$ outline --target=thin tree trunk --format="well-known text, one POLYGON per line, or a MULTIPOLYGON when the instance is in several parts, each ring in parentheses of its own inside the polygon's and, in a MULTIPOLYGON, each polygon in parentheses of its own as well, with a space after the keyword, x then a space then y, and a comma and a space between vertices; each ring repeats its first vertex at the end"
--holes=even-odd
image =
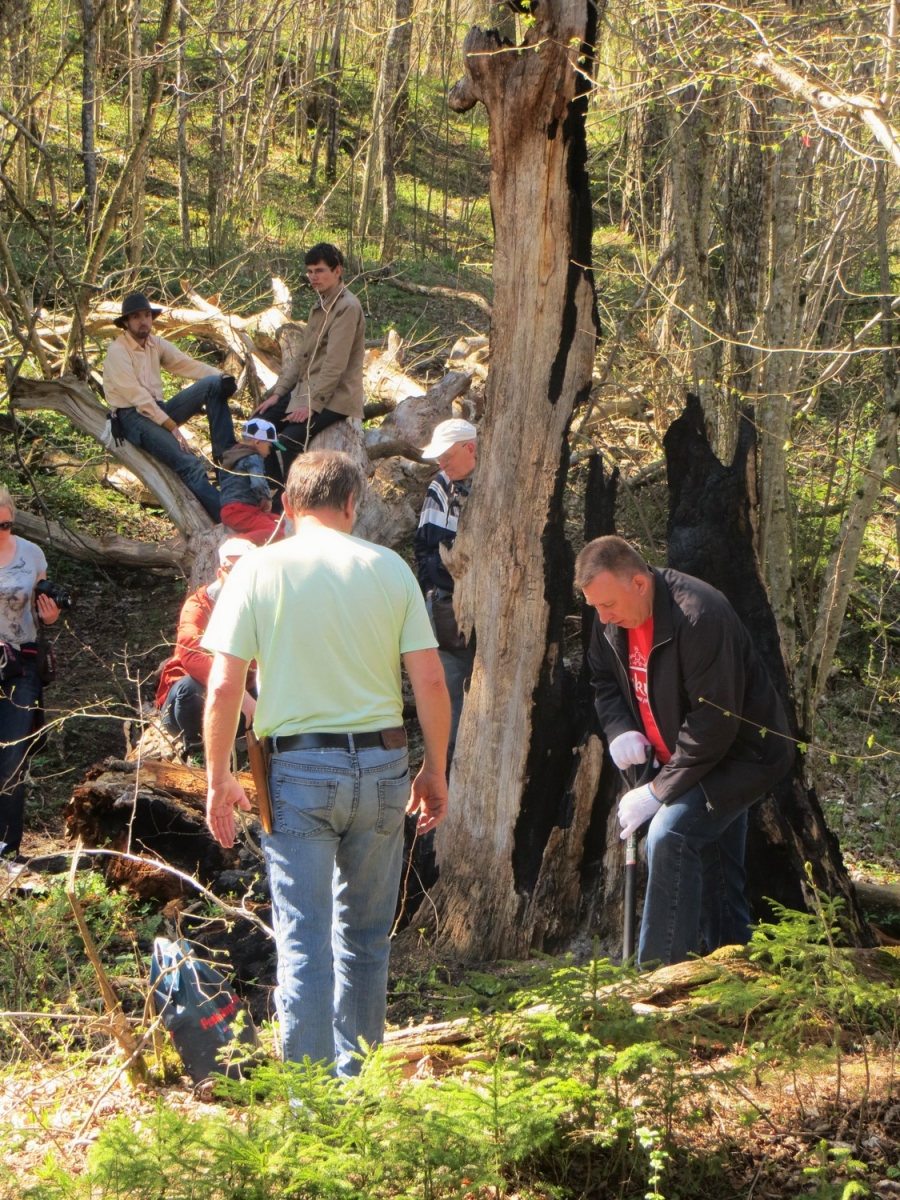
POLYGON ((10 305, 9 313, 14 333, 19 339, 24 349, 34 352, 44 378, 49 379, 52 374, 46 353, 34 328, 34 312, 12 257, 2 224, 0 224, 0 260, 3 264, 13 291, 19 302, 24 326, 19 323, 10 305))
POLYGON ((188 95, 189 84, 186 60, 187 13, 184 4, 179 4, 179 45, 177 59, 176 89, 177 93, 177 137, 179 178, 178 193, 179 215, 182 245, 185 255, 190 255, 191 247, 189 172, 189 159, 187 133, 188 95))
MULTIPOLYGON (((79 292, 77 300, 78 317, 82 318, 87 311, 93 295, 92 286, 95 282, 110 238, 130 185, 136 163, 142 159, 153 132, 163 88, 163 63, 162 52, 167 43, 176 5, 179 0, 163 0, 159 27, 154 49, 154 64, 151 71, 145 112, 141 128, 108 201, 91 245, 89 257, 83 273, 83 287, 79 292)), ((68 354, 73 350, 75 332, 81 328, 81 318, 73 321, 68 354)))
POLYGON ((396 162, 398 147, 398 119, 403 106, 410 61, 412 0, 396 0, 394 17, 395 23, 388 36, 384 66, 385 87, 384 96, 385 103, 380 143, 380 156, 382 183, 382 234, 380 257, 383 263, 389 261, 392 255, 396 228, 396 162))
POLYGON ((227 17, 227 0, 218 0, 211 36, 211 41, 216 51, 216 79, 212 125, 210 136, 210 150, 207 205, 208 213, 208 238, 207 245, 210 264, 215 265, 218 261, 221 245, 226 199, 225 195, 227 170, 226 157, 226 90, 228 82, 228 71, 225 59, 222 33, 227 17))
POLYGON ((798 313, 799 276, 803 264, 800 245, 798 168, 800 139, 795 136, 783 137, 790 111, 787 102, 775 99, 771 104, 771 139, 782 147, 779 154, 768 153, 770 186, 772 190, 771 229, 763 326, 764 344, 770 349, 761 371, 761 396, 756 415, 760 435, 758 476, 760 497, 759 552, 784 650, 793 662, 796 649, 796 624, 789 515, 790 496, 788 491, 786 447, 790 434, 792 399, 793 355, 790 348, 798 345, 799 330, 798 313))
POLYGON ((696 106, 690 118, 678 109, 671 111, 669 123, 670 147, 669 170, 666 189, 671 225, 677 245, 677 266, 681 271, 680 307, 687 316, 692 389, 701 399, 711 430, 715 431, 717 443, 722 440, 719 434, 719 415, 714 396, 715 369, 709 329, 708 247, 709 211, 712 173, 704 129, 707 102, 691 96, 685 96, 685 104, 696 106))
POLYGON ((450 91, 450 106, 459 113, 483 101, 490 117, 491 196, 495 235, 492 355, 474 489, 448 562, 456 581, 455 606, 462 629, 477 633, 477 655, 452 771, 450 814, 438 832, 436 846, 440 876, 434 896, 439 936, 468 958, 525 954, 559 912, 554 866, 578 856, 553 830, 562 821, 556 804, 566 793, 574 761, 583 763, 575 785, 581 813, 595 795, 602 753, 573 756, 574 730, 564 702, 563 619, 571 597, 571 562, 561 522, 568 450, 566 435, 574 404, 589 392, 597 326, 591 262, 591 209, 586 168, 585 79, 576 67, 594 44, 599 10, 587 0, 548 0, 535 9, 535 23, 525 36, 530 53, 506 54, 495 32, 472 28, 464 44, 467 75, 450 91))
POLYGON ((84 196, 84 223, 86 240, 90 241, 93 231, 97 194, 97 169, 95 135, 95 120, 97 33, 95 25, 95 9, 93 0, 82 0, 83 39, 82 92, 81 125, 82 129, 82 153, 85 189, 84 196))
MULTIPOLYGON (((128 18, 130 71, 129 77, 130 141, 135 142, 142 122, 143 112, 143 75, 141 29, 142 0, 130 0, 128 18)), ((132 184, 131 219, 128 232, 127 257, 129 265, 132 269, 132 283, 135 283, 142 262, 144 245, 146 155, 141 155, 135 166, 132 184)))
POLYGON ((819 598, 816 626, 805 652, 799 690, 804 702, 804 724, 810 726, 823 693, 838 644, 867 526, 890 464, 897 436, 900 401, 896 367, 896 354, 892 347, 893 327, 891 304, 891 281, 888 244, 888 211, 883 163, 877 162, 875 169, 876 196, 878 207, 877 235, 882 303, 882 343, 886 348, 882 356, 885 405, 870 458, 856 491, 856 495, 843 522, 828 563, 819 598))
POLYGON ((724 235, 724 258, 728 265, 726 299, 731 361, 728 381, 730 400, 736 411, 753 399, 757 388, 756 370, 759 354, 750 343, 756 340, 761 287, 764 276, 767 241, 767 223, 765 219, 766 164, 763 146, 766 136, 764 125, 764 97, 757 92, 753 104, 741 104, 739 136, 730 144, 726 166, 726 190, 722 208, 724 235))
POLYGON ((305 54, 298 84, 297 115, 295 131, 295 156, 298 163, 305 159, 309 151, 309 124, 310 118, 308 100, 314 82, 317 51, 317 35, 315 29, 309 33, 309 41, 305 54))
POLYGON ((330 52, 326 88, 325 114, 326 142, 325 175, 327 182, 334 183, 337 175, 337 164, 340 141, 340 105, 338 87, 341 71, 341 45, 345 15, 342 9, 338 14, 330 52))

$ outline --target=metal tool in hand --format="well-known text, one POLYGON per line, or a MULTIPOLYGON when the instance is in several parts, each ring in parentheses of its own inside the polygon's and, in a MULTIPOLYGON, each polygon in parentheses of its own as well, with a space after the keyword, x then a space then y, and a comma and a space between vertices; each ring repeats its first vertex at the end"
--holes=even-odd
MULTIPOLYGON (((625 844, 624 886, 623 909, 623 963, 633 958, 635 953, 637 855, 637 830, 627 837, 625 844)), ((653 747, 647 746, 647 758, 640 770, 636 767, 627 769, 625 774, 631 788, 639 787, 652 781, 658 769, 655 765, 653 747)))

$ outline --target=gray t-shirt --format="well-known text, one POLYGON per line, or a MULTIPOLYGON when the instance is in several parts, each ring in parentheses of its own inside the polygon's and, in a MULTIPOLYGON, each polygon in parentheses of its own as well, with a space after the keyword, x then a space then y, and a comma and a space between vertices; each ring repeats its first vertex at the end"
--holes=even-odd
POLYGON ((36 545, 17 536, 15 552, 9 564, 0 567, 0 640, 11 643, 18 648, 24 643, 37 641, 37 630, 32 604, 32 597, 38 576, 46 573, 47 565, 43 551, 36 545))

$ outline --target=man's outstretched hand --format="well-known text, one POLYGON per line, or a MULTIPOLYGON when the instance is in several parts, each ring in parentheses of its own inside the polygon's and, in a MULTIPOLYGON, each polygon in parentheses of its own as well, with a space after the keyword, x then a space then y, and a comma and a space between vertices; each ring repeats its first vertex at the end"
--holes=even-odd
POLYGON ((222 783, 209 783, 207 798, 207 824, 216 841, 224 847, 229 848, 234 844, 235 832, 234 807, 246 812, 251 812, 251 806, 239 782, 230 774, 222 783))

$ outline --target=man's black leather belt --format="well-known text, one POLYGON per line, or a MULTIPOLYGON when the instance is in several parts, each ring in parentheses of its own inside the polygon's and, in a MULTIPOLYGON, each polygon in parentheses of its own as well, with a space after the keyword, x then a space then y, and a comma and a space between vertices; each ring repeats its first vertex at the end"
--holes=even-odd
POLYGON ((406 743, 405 733, 401 726, 387 730, 356 733, 310 733, 273 737, 273 746, 276 753, 311 749, 338 749, 350 752, 356 750, 379 747, 386 748, 398 748, 406 743))

